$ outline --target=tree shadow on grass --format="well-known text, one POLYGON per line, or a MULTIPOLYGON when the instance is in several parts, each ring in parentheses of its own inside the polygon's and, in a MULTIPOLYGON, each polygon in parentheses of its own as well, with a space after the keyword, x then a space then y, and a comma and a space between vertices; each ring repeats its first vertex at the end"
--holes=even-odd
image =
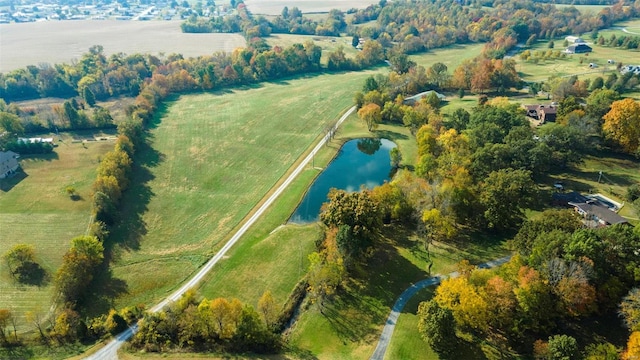
POLYGON ((414 283, 427 277, 427 273, 400 255, 397 249, 392 242, 386 239, 382 239, 374 244, 375 252, 364 263, 357 265, 352 272, 352 276, 331 302, 325 305, 322 312, 340 339, 344 342, 376 341, 380 328, 385 322, 390 310, 397 298, 403 291, 414 283))
POLYGON ((106 262, 103 266, 96 274, 90 287, 91 291, 87 293, 79 303, 79 308, 85 311, 84 316, 93 317, 105 314, 111 309, 115 308, 115 300, 120 296, 128 293, 128 286, 124 280, 113 277, 112 271, 106 262))
POLYGON ((27 285, 40 287, 48 284, 50 280, 50 276, 49 276, 44 268, 35 262, 27 261, 19 266, 15 271, 14 276, 16 276, 16 281, 22 285, 27 285))
MULTIPOLYGON (((105 256, 109 262, 118 258, 118 250, 139 250, 142 237, 147 234, 147 226, 143 217, 154 194, 149 184, 155 177, 151 170, 164 161, 164 155, 152 147, 153 135, 148 132, 143 142, 137 146, 132 167, 132 175, 129 187, 123 194, 119 211, 118 223, 113 227, 107 241, 105 243, 105 256)), ((157 127, 163 114, 167 108, 163 106, 154 120, 148 127, 157 127)))
POLYGON ((377 130, 376 129, 375 134, 378 138, 382 138, 390 140, 394 142, 398 140, 407 140, 408 136, 404 134, 398 132, 387 130, 377 130))
POLYGON ((0 347, 0 359, 30 359, 35 357, 35 354, 33 350, 30 346, 25 346, 18 344, 19 345, 4 347, 0 347))

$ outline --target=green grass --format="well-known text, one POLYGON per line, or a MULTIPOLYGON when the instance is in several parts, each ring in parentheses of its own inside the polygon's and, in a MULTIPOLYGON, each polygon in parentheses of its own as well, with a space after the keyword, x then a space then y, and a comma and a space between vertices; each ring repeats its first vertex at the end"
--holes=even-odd
POLYGON ((0 181, 0 240, 0 256, 14 245, 24 243, 35 246, 37 262, 45 269, 49 279, 40 286, 20 286, 13 281, 4 262, 0 260, 0 308, 9 308, 19 317, 20 329, 31 329, 24 317, 26 311, 35 311, 46 314, 52 302, 52 288, 50 280, 62 262, 62 257, 68 248, 71 238, 85 234, 90 220, 91 187, 100 156, 113 148, 113 141, 89 142, 84 146, 80 143, 71 143, 71 135, 63 134, 61 141, 53 154, 22 156, 20 161, 23 171, 13 178, 0 181), (73 202, 64 190, 68 186, 74 186, 81 199, 73 202))
POLYGON ((410 59, 420 65, 426 68, 431 67, 434 63, 439 62, 443 63, 447 66, 450 73, 452 74, 456 67, 465 60, 473 58, 480 54, 484 44, 467 44, 463 45, 454 45, 444 48, 430 50, 424 53, 414 55, 410 55, 410 59))
MULTIPOLYGON (((525 81, 537 81, 535 82, 547 81, 550 77, 578 75, 581 79, 592 78, 599 76, 605 77, 612 72, 617 72, 615 65, 608 65, 607 62, 610 59, 622 64, 633 64, 637 63, 640 56, 640 51, 618 48, 602 46, 595 44, 589 44, 593 48, 593 52, 586 54, 579 54, 567 55, 566 57, 553 60, 541 61, 537 64, 530 61, 524 61, 517 55, 513 57, 517 63, 516 68, 521 78, 525 81), (589 69, 589 63, 596 63, 599 67, 595 69, 589 69)), ((548 51, 547 47, 548 41, 539 41, 530 49, 532 53, 535 51, 548 51)), ((564 50, 563 43, 563 39, 554 40, 555 46, 554 51, 559 50, 564 50)), ((604 30, 599 33, 604 35, 608 32, 604 30)))
POLYGON ((419 335, 418 330, 419 317, 416 315, 419 303, 431 299, 434 293, 434 287, 430 287, 419 291, 407 304, 399 317, 393 334, 385 355, 385 359, 393 360, 394 359, 419 360, 437 360, 438 356, 419 335))
MULTIPOLYGON (((299 202, 319 170, 308 167, 299 177, 247 234, 245 239, 229 253, 229 259, 223 262, 208 277, 203 283, 199 293, 209 298, 222 296, 227 297, 236 297, 244 301, 255 304, 265 290, 270 290, 278 303, 282 304, 295 284, 305 275, 308 267, 308 255, 315 250, 315 241, 322 236, 323 230, 316 224, 302 225, 284 224, 299 202), (260 269, 260 276, 256 276, 256 269, 260 269), (255 286, 245 287, 249 281, 255 286)), ((395 140, 405 155, 405 165, 412 165, 416 150, 415 141, 406 128, 383 124, 375 133, 369 133, 355 115, 352 115, 340 130, 330 146, 323 148, 314 161, 316 167, 324 168, 336 153, 341 143, 349 139, 374 135, 395 140)))
POLYGON ((352 95, 371 72, 332 74, 293 79, 225 92, 188 95, 169 101, 150 133, 152 148, 143 149, 139 154, 142 167, 136 170, 135 186, 124 198, 124 218, 132 219, 120 229, 114 230, 115 238, 121 240, 115 252, 114 276, 126 282, 129 291, 117 300, 118 306, 140 303, 154 303, 179 285, 219 249, 242 219, 256 206, 315 140, 325 126, 336 121, 341 113, 352 104, 352 95))

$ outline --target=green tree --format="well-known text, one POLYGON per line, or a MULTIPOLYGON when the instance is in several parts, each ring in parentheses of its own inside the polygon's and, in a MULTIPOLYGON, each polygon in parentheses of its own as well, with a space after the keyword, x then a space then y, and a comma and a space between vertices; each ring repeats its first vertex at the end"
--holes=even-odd
POLYGON ((20 135, 24 134, 24 128, 18 116, 14 114, 2 111, 0 111, 0 151, 5 150, 8 144, 15 142, 20 135))
POLYGON ((16 244, 8 251, 3 256, 12 275, 18 282, 31 285, 40 285, 45 280, 46 274, 45 270, 36 262, 35 249, 32 245, 24 244, 16 244))
POLYGON ((390 159, 392 167, 397 168, 399 168, 402 161, 402 154, 398 148, 399 147, 395 147, 390 150, 390 159))
POLYGON ((523 170, 503 169, 490 173, 481 187, 480 198, 481 204, 485 207, 484 216, 490 229, 501 231, 514 228, 521 223, 524 218, 524 209, 532 205, 534 201, 536 191, 535 186, 529 171, 523 170))
POLYGON ((429 345, 434 351, 444 358, 451 356, 455 352, 458 342, 454 317, 452 311, 448 309, 440 307, 436 301, 431 300, 429 301, 420 303, 417 314, 419 319, 418 328, 421 336, 429 345))
POLYGON ((468 124, 470 120, 470 114, 464 109, 458 108, 451 114, 447 123, 448 127, 455 129, 459 133, 466 129, 468 124))
POLYGON ((96 100, 95 95, 89 86, 85 86, 82 91, 82 97, 87 104, 91 107, 95 106, 96 104, 96 100))
POLYGON ((351 249, 346 253, 360 254, 371 244, 381 225, 381 217, 379 213, 377 205, 370 195, 369 191, 364 190, 362 191, 349 193, 343 190, 331 189, 328 196, 329 202, 323 205, 320 216, 321 221, 327 226, 339 228, 344 225, 348 226, 349 238, 354 243, 347 246, 351 249))
POLYGON ((585 351, 585 360, 620 360, 620 350, 616 348, 613 344, 607 342, 607 343, 590 344, 586 346, 585 351))
POLYGON ((550 337, 549 338, 548 345, 548 349, 550 360, 577 360, 579 357, 578 347, 576 339, 570 336, 566 335, 555 335, 550 337))
POLYGON ((108 109, 101 107, 99 107, 94 110, 93 115, 92 121, 96 127, 102 127, 113 126, 113 119, 108 109))
POLYGON ((586 110, 587 115, 600 119, 606 114, 610 111, 612 103, 620 98, 619 94, 615 91, 607 89, 602 89, 602 86, 596 87, 594 91, 587 97, 586 102, 587 105, 586 110))
POLYGON ((356 35, 355 34, 352 38, 352 45, 354 48, 358 46, 359 42, 359 37, 356 35))
POLYGON ((96 237, 90 236, 80 236, 71 240, 71 247, 64 256, 62 265, 58 270, 55 277, 55 286, 62 302, 74 303, 80 299, 87 287, 91 282, 97 269, 102 263, 104 255, 104 248, 102 244, 96 237))

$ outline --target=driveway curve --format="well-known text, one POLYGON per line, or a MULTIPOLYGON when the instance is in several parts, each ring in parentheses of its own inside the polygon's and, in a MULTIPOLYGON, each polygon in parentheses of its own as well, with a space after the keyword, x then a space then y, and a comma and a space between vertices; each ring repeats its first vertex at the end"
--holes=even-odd
MULTIPOLYGON (((412 285, 403 292, 398 298, 393 306, 390 314, 387 319, 378 343, 370 360, 383 360, 388 346, 390 342, 398 319, 401 312, 410 298, 412 297, 420 290, 433 285, 438 285, 440 281, 446 278, 453 278, 459 276, 458 272, 453 272, 446 276, 435 276, 420 281, 412 285)), ((511 256, 507 256, 502 258, 496 259, 476 266, 482 269, 487 269, 499 266, 510 260, 511 256)))
MULTIPOLYGON (((158 312, 167 305, 181 298, 185 292, 194 287, 208 274, 215 264, 222 259, 229 250, 262 215, 267 209, 284 191, 312 160, 316 154, 328 140, 329 136, 324 136, 313 149, 284 181, 240 228, 231 238, 193 277, 177 290, 162 301, 150 309, 151 312, 158 312)), ((117 352, 124 342, 131 338, 137 330, 137 325, 134 325, 127 330, 119 334, 101 349, 85 358, 89 360, 112 360, 118 358, 117 352)), ((356 109, 355 105, 344 113, 332 128, 330 132, 334 132, 356 109)))

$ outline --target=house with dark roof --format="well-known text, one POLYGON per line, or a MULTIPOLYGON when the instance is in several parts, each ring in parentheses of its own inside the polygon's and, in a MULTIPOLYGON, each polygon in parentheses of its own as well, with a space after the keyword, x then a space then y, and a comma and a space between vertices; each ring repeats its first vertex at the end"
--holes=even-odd
POLYGON ((590 227, 601 227, 619 224, 630 224, 627 220, 597 201, 589 200, 588 201, 579 203, 569 202, 569 205, 573 206, 576 212, 583 216, 585 223, 590 227))
POLYGON ((538 104, 534 105, 523 105, 527 116, 535 119, 536 120, 540 121, 540 124, 550 121, 555 121, 557 112, 557 106, 553 105, 538 104))
POLYGON ((17 153, 10 151, 5 152, 0 152, 0 179, 6 178, 8 176, 16 172, 19 167, 18 159, 19 155, 17 153))
POLYGON ((587 53, 592 52, 592 48, 586 44, 582 43, 577 43, 579 44, 574 44, 567 47, 565 50, 566 53, 571 54, 587 53))

